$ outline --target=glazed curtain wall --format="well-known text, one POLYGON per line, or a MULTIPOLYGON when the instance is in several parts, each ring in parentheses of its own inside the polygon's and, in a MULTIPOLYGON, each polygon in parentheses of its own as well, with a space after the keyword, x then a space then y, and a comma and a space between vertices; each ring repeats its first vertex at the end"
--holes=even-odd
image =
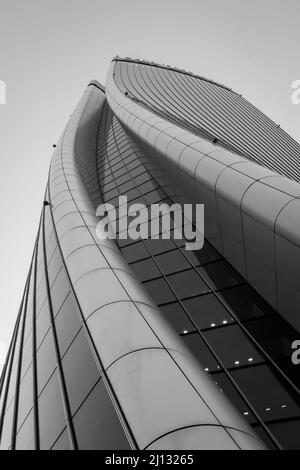
MULTIPOLYGON (((266 442, 269 448, 299 448, 300 416, 300 383, 296 368, 292 366, 290 357, 291 345, 298 335, 245 281, 206 240, 202 251, 190 252, 184 249, 185 240, 175 240, 171 231, 171 239, 147 240, 116 239, 122 254, 163 313, 169 323, 199 360, 199 366, 217 382, 223 393, 227 395, 241 415, 266 442)), ((104 201, 117 207, 119 196, 126 195, 130 204, 141 203, 148 207, 153 203, 162 202, 169 205, 173 203, 165 190, 164 181, 150 156, 142 152, 106 105, 103 110, 99 131, 97 153, 97 171, 104 201)), ((164 227, 160 224, 157 234, 162 234, 164 227)))

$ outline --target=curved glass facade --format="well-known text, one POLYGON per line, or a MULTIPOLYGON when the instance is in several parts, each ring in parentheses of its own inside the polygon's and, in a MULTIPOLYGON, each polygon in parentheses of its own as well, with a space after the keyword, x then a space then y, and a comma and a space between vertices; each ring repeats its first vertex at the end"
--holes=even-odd
MULTIPOLYGON (((300 380, 291 361, 291 344, 297 337, 297 327, 288 314, 284 315, 244 273, 224 249, 219 249, 216 236, 208 236, 201 251, 184 250, 185 240, 178 240, 172 232, 169 239, 131 239, 98 240, 96 209, 101 202, 117 205, 120 196, 127 196, 128 203, 141 203, 148 207, 159 202, 204 202, 187 184, 188 171, 214 151, 226 148, 228 153, 220 154, 230 165, 240 163, 239 154, 281 172, 286 173, 280 152, 287 142, 297 156, 297 145, 266 118, 229 89, 188 73, 148 63, 117 59, 112 64, 106 88, 95 81, 90 84, 73 114, 54 152, 32 261, 17 321, 0 384, 0 450, 37 449, 69 450, 74 449, 298 449, 300 425, 300 380), (185 154, 185 147, 179 149, 183 167, 167 163, 179 150, 147 128, 147 118, 175 135, 185 132, 183 141, 201 145, 201 156, 185 154), (237 117, 246 134, 234 124, 237 117), (265 122, 258 132, 255 121, 265 122), (268 152, 259 144, 264 137, 268 152), (269 165, 269 156, 273 151, 274 158, 269 165)), ((157 236, 165 230, 158 219, 157 236)), ((296 170, 290 177, 297 179, 296 170)))

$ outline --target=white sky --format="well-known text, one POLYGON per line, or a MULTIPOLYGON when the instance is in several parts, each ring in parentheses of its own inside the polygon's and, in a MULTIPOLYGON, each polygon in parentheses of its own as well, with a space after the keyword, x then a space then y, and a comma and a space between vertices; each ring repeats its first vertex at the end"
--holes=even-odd
POLYGON ((25 0, 0 0, 0 79, 7 83, 7 105, 0 105, 0 211, 1 215, 0 274, 0 365, 10 339, 31 257, 51 155, 51 146, 58 138, 69 116, 88 82, 94 78, 103 82, 111 58, 116 55, 138 57, 178 66, 223 83, 233 88, 262 110, 300 142, 300 105, 293 105, 291 99, 291 83, 300 77, 300 0, 25 0))

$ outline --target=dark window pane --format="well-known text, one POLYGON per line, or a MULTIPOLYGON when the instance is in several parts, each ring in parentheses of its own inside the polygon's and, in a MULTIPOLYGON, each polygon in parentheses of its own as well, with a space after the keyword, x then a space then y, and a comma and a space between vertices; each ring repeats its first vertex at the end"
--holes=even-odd
POLYGON ((300 420, 294 420, 296 421, 284 422, 269 425, 269 428, 274 435, 281 444, 285 450, 300 450, 300 438, 299 440, 300 432, 300 420))
POLYGON ((168 239, 148 239, 144 241, 146 245, 149 249, 152 254, 155 255, 174 249, 176 246, 172 240, 168 239))
POLYGON ((78 441, 79 450, 118 450, 131 449, 114 408, 108 395, 102 379, 93 390, 75 416, 73 421, 78 441))
POLYGON ((298 333, 277 315, 265 317, 245 322, 245 325, 249 331, 264 348, 271 357, 276 360, 277 359, 289 358, 290 359, 293 341, 298 339, 298 333))
POLYGON ((166 318, 173 328, 175 328, 178 334, 182 334, 193 331, 195 329, 192 323, 188 317, 179 303, 176 303, 169 304, 161 307, 160 308, 166 318))
POLYGON ((240 320, 244 320, 270 314, 274 314, 274 310, 265 303, 254 291, 246 285, 245 286, 241 286, 230 289, 227 289, 223 291, 218 293, 222 298, 228 307, 231 308, 240 320))
POLYGON ((251 343, 238 325, 231 325, 224 327, 205 331, 204 334, 209 343, 225 365, 226 367, 230 367, 251 365, 264 360, 254 345, 251 343))
POLYGON ((213 288, 220 289, 238 284, 244 281, 242 279, 235 270, 233 270, 227 262, 223 261, 217 261, 219 262, 209 264, 199 268, 198 269, 201 275, 209 284, 213 288))
POLYGON ((207 328, 212 327, 212 325, 218 326, 228 324, 233 321, 228 312, 213 294, 208 294, 197 297, 183 301, 184 305, 198 327, 199 329, 203 329, 207 328))
POLYGON ((177 272, 186 269, 190 267, 190 264, 179 250, 175 250, 170 252, 159 255, 156 258, 161 270, 165 273, 163 274, 169 274, 177 272))
POLYGON ((64 371, 70 405, 72 414, 74 414, 92 388, 100 378, 100 373, 97 366, 84 332, 80 331, 64 357, 62 362, 64 371))
POLYGON ((193 251, 187 251, 187 255, 191 257, 191 259, 195 265, 201 265, 221 259, 221 255, 206 241, 205 240, 203 248, 201 250, 193 251))
POLYGON ((293 392, 281 382, 280 376, 272 369, 266 365, 259 366, 236 370, 231 371, 233 377, 236 381, 249 400, 265 421, 266 420, 285 419, 300 415, 299 398, 293 396, 293 392))
POLYGON ((220 372, 213 374, 212 378, 219 386, 222 391, 228 398, 232 403, 236 409, 244 418, 248 423, 252 424, 257 422, 256 418, 249 408, 238 391, 224 372, 220 372))
POLYGON ((195 356, 199 361, 203 369, 209 372, 218 370, 220 368, 217 362, 199 334, 195 333, 195 334, 186 335, 182 337, 183 340, 195 356))
POLYGON ((187 297, 194 296, 204 293, 209 292, 209 289, 201 279, 197 273, 192 269, 180 273, 168 276, 168 280, 171 284, 179 298, 183 298, 187 297))
POLYGON ((141 282, 144 281, 152 279, 158 277, 162 275, 156 266, 152 259, 147 259, 147 260, 136 262, 130 265, 130 266, 134 271, 137 277, 141 282))
POLYGON ((39 418, 40 440, 40 444, 41 450, 46 450, 50 449, 59 436, 62 431, 66 426, 64 411, 61 394, 57 370, 52 376, 39 399, 39 418))
POLYGON ((126 247, 122 248, 122 253, 123 255, 126 259, 128 263, 129 263, 149 257, 150 257, 150 255, 147 250, 142 240, 139 242, 134 244, 126 247))
POLYGON ((273 442, 270 437, 265 430, 265 429, 261 428, 263 427, 258 425, 253 425, 253 429, 254 431, 266 445, 268 450, 276 450, 277 448, 273 442))
POLYGON ((165 303, 170 302, 175 300, 175 297, 164 279, 157 279, 157 280, 145 282, 144 286, 149 292, 152 297, 158 306, 159 305, 165 303))

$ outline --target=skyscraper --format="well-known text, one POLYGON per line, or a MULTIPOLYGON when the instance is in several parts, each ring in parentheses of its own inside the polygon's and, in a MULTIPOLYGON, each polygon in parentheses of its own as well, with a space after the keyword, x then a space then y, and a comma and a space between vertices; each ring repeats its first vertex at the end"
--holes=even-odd
POLYGON ((297 277, 300 260, 299 200, 300 194, 300 146, 277 125, 239 95, 225 86, 182 70, 143 61, 117 57, 112 61, 105 87, 95 81, 90 83, 62 134, 53 155, 35 247, 20 309, 0 384, 0 449, 264 449, 299 449, 300 414, 299 375, 291 360, 293 341, 298 339, 300 294, 297 277), (155 203, 205 204, 205 244, 200 251, 186 251, 185 240, 177 240, 174 229, 168 239, 163 237, 164 228, 159 218, 156 237, 135 240, 121 237, 121 231, 115 240, 97 237, 97 207, 105 202, 117 206, 121 195, 126 195, 128 203, 140 203, 148 207, 155 203))

